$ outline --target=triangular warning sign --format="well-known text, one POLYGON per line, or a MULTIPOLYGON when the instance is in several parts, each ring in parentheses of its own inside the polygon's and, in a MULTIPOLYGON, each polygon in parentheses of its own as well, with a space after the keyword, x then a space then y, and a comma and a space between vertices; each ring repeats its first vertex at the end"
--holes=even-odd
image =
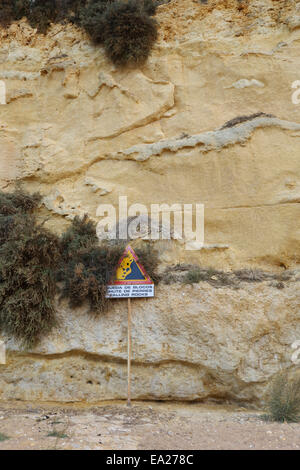
POLYGON ((116 269, 115 276, 109 284, 108 283, 106 297, 109 298, 132 298, 154 297, 154 286, 153 282, 138 259, 136 254, 129 244, 125 250, 120 260, 116 269))
POLYGON ((124 253, 119 261, 116 271, 115 276, 110 285, 132 285, 153 284, 153 282, 139 261, 137 255, 129 244, 125 249, 124 253))

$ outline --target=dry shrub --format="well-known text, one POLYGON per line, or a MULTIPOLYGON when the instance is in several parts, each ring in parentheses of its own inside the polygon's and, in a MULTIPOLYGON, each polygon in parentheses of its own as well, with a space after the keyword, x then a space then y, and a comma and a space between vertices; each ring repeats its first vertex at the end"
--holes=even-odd
MULTIPOLYGON (((144 8, 143 2, 136 0, 129 0, 126 2, 117 0, 105 2, 101 1, 91 5, 84 9, 81 15, 81 23, 87 31, 94 42, 103 44, 107 56, 115 65, 122 66, 132 64, 141 64, 147 59, 157 38, 157 24, 155 20, 151 18, 144 8)), ((147 9, 151 12, 150 3, 148 3, 147 9)))
POLYGON ((156 251, 153 246, 148 244, 146 245, 135 249, 135 252, 140 262, 145 269, 147 273, 150 277, 154 284, 158 284, 160 280, 160 276, 158 272, 159 257, 157 249, 156 251))
POLYGON ((58 281, 62 282, 61 297, 69 299, 70 307, 74 308, 80 306, 86 301, 89 303, 91 312, 98 314, 103 312, 107 309, 108 301, 106 298, 107 284, 113 275, 119 259, 122 255, 123 249, 120 245, 112 246, 103 242, 99 247, 92 247, 88 249, 83 249, 78 252, 71 253, 68 261, 62 265, 57 278, 58 281))
POLYGON ((155 13, 158 5, 165 2, 157 0, 34 0, 2 0, 2 6, 0 10, 0 24, 7 26, 14 21, 26 17, 30 25, 42 33, 46 33, 51 23, 59 23, 69 21, 75 23, 85 29, 95 43, 103 45, 109 59, 116 65, 141 64, 147 59, 157 38, 157 22, 151 18, 155 13))
MULTIPOLYGON (((11 193, 0 192, 0 331, 14 338, 26 347, 33 347, 57 325, 54 303, 55 297, 60 290, 61 298, 68 298, 71 307, 77 307, 88 301, 92 312, 98 314, 103 312, 107 306, 106 294, 108 281, 112 278, 125 247, 123 243, 110 243, 104 240, 100 245, 96 233, 96 225, 86 216, 74 219, 70 226, 60 238, 45 228, 38 221, 36 213, 42 197, 38 194, 30 195, 23 191, 18 190, 11 193)), ((156 270, 158 262, 157 253, 149 245, 136 250, 141 262, 154 281, 158 281, 156 270)))
MULTIPOLYGON (((91 311, 97 314, 101 313, 106 310, 108 303, 108 299, 106 299, 107 285, 112 278, 116 269, 118 262, 124 251, 125 247, 125 243, 113 243, 106 241, 102 241, 100 245, 96 233, 96 227, 94 223, 89 220, 85 215, 83 219, 75 218, 67 231, 62 237, 62 262, 57 275, 57 281, 62 282, 61 297, 69 299, 70 307, 74 308, 80 306, 85 302, 89 303, 91 311)), ((142 264, 154 282, 158 282, 159 278, 157 273, 158 255, 156 251, 149 245, 135 249, 135 251, 142 264)))
POLYGON ((212 276, 213 276, 219 273, 218 272, 212 268, 206 268, 194 267, 187 272, 183 280, 185 284, 192 284, 201 282, 206 281, 210 281, 212 276))
POLYGON ((61 249, 64 262, 68 262, 75 255, 82 250, 84 250, 95 247, 98 243, 98 239, 96 233, 96 224, 87 217, 85 214, 82 218, 78 217, 79 216, 75 217, 66 232, 62 234, 61 239, 61 249))
POLYGON ((27 347, 32 347, 45 335, 49 333, 56 324, 54 305, 54 299, 56 291, 56 285, 54 271, 60 258, 59 238, 47 230, 38 222, 34 212, 40 202, 40 196, 36 194, 32 196, 21 191, 17 191, 11 194, 0 193, 0 329, 9 336, 13 337, 27 347))
POLYGON ((286 372, 282 372, 275 377, 272 384, 270 397, 267 404, 267 414, 263 416, 265 419, 278 422, 300 422, 300 378, 291 380, 288 379, 288 375, 286 372))

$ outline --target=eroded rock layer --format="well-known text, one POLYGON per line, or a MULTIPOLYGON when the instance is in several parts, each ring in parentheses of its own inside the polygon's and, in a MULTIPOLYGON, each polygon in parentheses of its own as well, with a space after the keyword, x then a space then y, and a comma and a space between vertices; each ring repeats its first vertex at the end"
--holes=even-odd
MULTIPOLYGON (((292 374, 297 371, 297 365, 292 361, 293 343, 300 338, 299 297, 299 281, 296 277, 280 289, 269 282, 242 284, 238 289, 230 287, 216 288, 205 282, 197 285, 183 287, 178 284, 158 287, 155 299, 133 300, 132 333, 133 364, 132 373, 132 391, 134 399, 165 399, 190 400, 210 398, 238 400, 256 403, 263 402, 271 378, 282 369, 290 369, 292 374)), ((1 366, 0 383, 0 399, 9 399, 56 401, 92 401, 127 398, 127 301, 116 301, 105 315, 98 318, 89 313, 86 307, 72 311, 65 303, 59 305, 60 326, 34 350, 24 353, 13 340, 7 338, 8 360, 6 366, 1 366)))
MULTIPOLYGON (((47 226, 58 232, 76 215, 87 213, 97 222, 97 209, 100 204, 118 205, 119 196, 128 196, 128 205, 139 202, 149 208, 151 204, 205 204, 205 243, 201 250, 189 251, 177 242, 167 245, 162 255, 162 263, 195 263, 228 271, 239 268, 258 267, 270 272, 298 268, 300 256, 300 105, 292 101, 293 83, 299 80, 300 34, 300 2, 276 0, 194 2, 190 0, 173 1, 159 8, 160 37, 148 62, 139 69, 116 70, 106 59, 102 49, 93 46, 83 32, 70 25, 53 25, 46 36, 37 34, 24 20, 1 32, 0 78, 6 85, 6 105, 0 107, 0 185, 8 190, 19 179, 29 191, 40 190, 44 197, 41 215, 50 216, 47 226)), ((298 282, 294 281, 279 290, 264 282, 237 289, 217 289, 204 283, 193 287, 161 286, 154 300, 136 301, 134 307, 134 338, 133 397, 138 398, 181 399, 191 400, 210 397, 261 401, 269 379, 282 367, 296 369, 291 360, 291 344, 300 338, 298 282)), ((63 325, 36 350, 26 353, 9 341, 8 365, 1 366, 1 399, 80 400, 92 401, 126 397, 126 308, 122 302, 116 302, 107 315, 95 321, 85 310, 71 311, 65 306, 57 306, 63 325)))

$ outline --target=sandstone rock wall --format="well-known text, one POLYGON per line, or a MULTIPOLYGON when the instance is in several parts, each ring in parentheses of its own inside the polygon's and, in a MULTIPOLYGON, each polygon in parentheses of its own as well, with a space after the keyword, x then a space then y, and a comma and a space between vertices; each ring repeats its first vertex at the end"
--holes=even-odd
POLYGON ((1 122, 0 136, 2 153, 0 170, 1 186, 6 187, 14 178, 21 179, 30 190, 39 189, 44 195, 44 211, 54 216, 48 224, 56 230, 65 225, 68 218, 87 212, 97 221, 96 210, 100 203, 111 203, 117 206, 119 195, 128 195, 128 205, 138 201, 150 208, 151 203, 203 203, 205 207, 205 244, 204 249, 190 253, 177 244, 165 256, 166 261, 195 261, 228 269, 249 265, 272 269, 295 266, 299 261, 299 207, 300 169, 299 160, 300 106, 292 103, 292 83, 299 78, 299 30, 296 23, 300 2, 263 1, 238 2, 234 1, 211 1, 206 5, 186 0, 179 2, 173 0, 170 4, 161 6, 157 18, 160 23, 160 40, 147 64, 139 70, 116 70, 105 58, 101 49, 94 48, 83 33, 70 26, 54 25, 47 36, 37 35, 24 20, 1 33, 0 63, 0 79, 5 81, 7 89, 7 105, 0 108, 1 122), (239 116, 249 116, 260 112, 274 117, 255 118, 220 131, 225 123, 239 116))
MULTIPOLYGON (((154 299, 140 299, 132 301, 132 345, 133 355, 132 378, 132 393, 134 399, 191 400, 212 398, 254 403, 264 403, 270 378, 281 369, 289 369, 292 375, 297 372, 297 366, 292 361, 292 343, 300 339, 299 280, 295 280, 279 291, 267 282, 242 285, 240 289, 224 288, 217 289, 206 283, 192 286, 162 286, 158 288, 154 299)), ((110 399, 126 399, 127 388, 127 301, 121 300, 113 302, 113 307, 103 316, 95 319, 85 307, 71 311, 66 304, 59 305, 60 326, 32 352, 22 352, 12 340, 7 339, 7 364, 0 366, 0 400, 83 401, 93 402, 110 399)))
MULTIPOLYGON (((221 1, 209 0, 207 5, 189 0, 174 1, 159 8, 160 38, 148 62, 138 70, 118 70, 107 61, 101 49, 93 47, 84 33, 69 25, 53 25, 47 36, 38 35, 23 20, 0 34, 0 78, 7 87, 7 104, 0 107, 0 187, 10 189, 16 180, 32 191, 39 190, 44 196, 41 216, 50 215, 48 226, 54 230, 61 230, 73 216, 87 213, 96 220, 97 207, 102 203, 118 204, 118 197, 128 195, 128 204, 139 202, 149 207, 153 203, 203 203, 205 207, 205 246, 199 251, 187 251, 176 241, 168 246, 162 257, 163 263, 191 262, 226 270, 243 267, 259 267, 269 271, 298 268, 300 256, 300 106, 292 103, 292 83, 300 78, 300 2, 279 0, 221 1)), ((297 282, 279 291, 263 283, 240 290, 216 289, 204 284, 192 287, 159 287, 156 300, 136 301, 134 312, 134 343, 133 394, 134 398, 189 399, 218 397, 260 401, 269 378, 282 367, 292 367, 290 344, 300 338, 297 282)), ((93 400, 124 397, 126 392, 126 310, 122 302, 116 302, 113 310, 99 320, 92 320, 84 310, 70 312, 66 306, 58 308, 63 327, 29 355, 9 342, 9 363, 1 368, 1 397, 6 399, 93 400)))

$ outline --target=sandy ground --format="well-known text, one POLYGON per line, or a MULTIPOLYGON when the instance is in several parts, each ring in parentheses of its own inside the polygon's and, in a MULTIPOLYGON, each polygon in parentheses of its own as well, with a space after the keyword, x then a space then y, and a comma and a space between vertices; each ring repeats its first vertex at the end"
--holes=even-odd
POLYGON ((288 424, 266 423, 260 418, 261 412, 231 406, 211 405, 195 403, 190 404, 153 402, 137 402, 129 409, 124 402, 107 403, 94 406, 62 405, 23 403, 1 403, 0 404, 0 449, 25 449, 114 450, 154 450, 241 449, 300 449, 300 424, 288 424))

